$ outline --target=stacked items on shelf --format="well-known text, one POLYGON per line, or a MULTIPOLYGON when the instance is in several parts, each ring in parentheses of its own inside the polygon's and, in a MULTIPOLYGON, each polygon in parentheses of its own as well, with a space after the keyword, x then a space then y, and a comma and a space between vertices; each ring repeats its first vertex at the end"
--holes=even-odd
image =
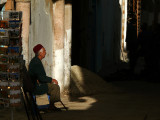
POLYGON ((0 106, 9 107, 21 106, 21 91, 20 89, 22 84, 21 81, 21 75, 20 70, 22 65, 21 64, 23 60, 21 53, 22 48, 21 35, 21 26, 22 22, 21 20, 22 16, 22 12, 18 11, 5 11, 0 13, 0 106))

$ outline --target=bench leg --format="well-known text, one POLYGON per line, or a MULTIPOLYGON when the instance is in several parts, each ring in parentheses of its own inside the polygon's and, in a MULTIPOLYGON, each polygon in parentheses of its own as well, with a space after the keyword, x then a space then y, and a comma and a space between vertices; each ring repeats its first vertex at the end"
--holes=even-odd
POLYGON ((66 109, 67 112, 68 110, 68 108, 64 105, 62 101, 60 99, 60 101, 63 106, 65 110, 66 109))

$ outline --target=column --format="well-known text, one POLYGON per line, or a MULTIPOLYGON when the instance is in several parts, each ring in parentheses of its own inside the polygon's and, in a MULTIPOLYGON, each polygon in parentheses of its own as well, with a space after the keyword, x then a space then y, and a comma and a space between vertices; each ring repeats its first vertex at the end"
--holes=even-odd
POLYGON ((70 74, 71 66, 71 47, 72 31, 72 4, 70 3, 69 5, 69 3, 65 5, 65 34, 64 49, 64 87, 67 93, 67 90, 70 84, 70 76, 71 72, 70 74))
POLYGON ((59 0, 54 3, 53 4, 53 24, 54 40, 54 73, 55 79, 57 79, 59 83, 61 89, 61 93, 64 89, 64 35, 65 29, 64 22, 65 5, 64 0, 59 0))
POLYGON ((5 11, 12 10, 14 10, 14 0, 7 0, 7 1, 5 5, 5 11))
POLYGON ((22 15, 23 13, 22 18, 22 51, 23 57, 26 63, 26 67, 28 68, 29 60, 28 61, 29 57, 29 33, 30 17, 30 6, 31 0, 16 0, 16 10, 18 11, 22 11, 22 15))

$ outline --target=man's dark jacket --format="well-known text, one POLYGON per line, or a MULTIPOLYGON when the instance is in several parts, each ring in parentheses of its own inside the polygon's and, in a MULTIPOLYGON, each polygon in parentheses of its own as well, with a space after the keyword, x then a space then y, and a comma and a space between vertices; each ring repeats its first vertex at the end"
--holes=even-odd
POLYGON ((51 77, 46 76, 46 72, 45 71, 42 63, 40 59, 36 56, 31 60, 31 61, 29 65, 29 72, 28 70, 31 79, 35 87, 34 92, 34 94, 39 95, 43 94, 48 92, 48 87, 47 83, 51 83, 52 79, 51 77), (37 81, 38 79, 39 83, 37 81))

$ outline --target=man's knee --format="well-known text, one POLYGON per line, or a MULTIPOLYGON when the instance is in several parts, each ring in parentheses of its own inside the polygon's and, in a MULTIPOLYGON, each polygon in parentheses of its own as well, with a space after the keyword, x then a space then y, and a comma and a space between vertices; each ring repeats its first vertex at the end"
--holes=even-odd
POLYGON ((60 86, 56 84, 48 84, 48 93, 51 94, 51 92, 60 92, 60 86))
POLYGON ((52 84, 51 87, 53 90, 59 91, 60 90, 60 86, 56 84, 52 84))

